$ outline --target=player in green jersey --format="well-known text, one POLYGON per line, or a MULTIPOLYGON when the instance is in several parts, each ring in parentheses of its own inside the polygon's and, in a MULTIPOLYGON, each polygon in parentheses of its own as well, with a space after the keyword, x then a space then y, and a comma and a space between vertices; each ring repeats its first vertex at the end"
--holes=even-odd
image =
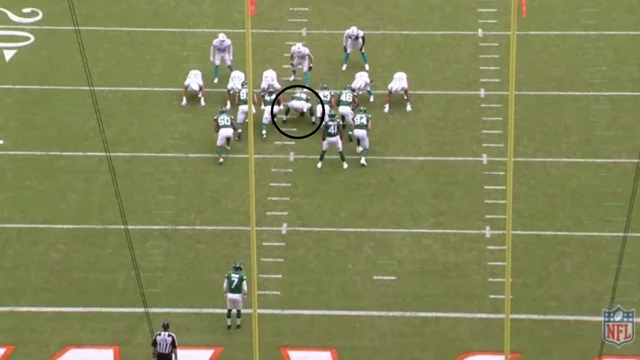
POLYGON ((342 161, 344 170, 348 168, 345 156, 343 152, 342 138, 343 132, 335 112, 332 109, 329 113, 329 118, 323 123, 322 132, 322 151, 320 155, 318 164, 317 165, 318 169, 321 169, 326 152, 330 146, 334 146, 338 149, 340 158, 342 161))
POLYGON ((305 115, 308 111, 312 119, 315 119, 315 112, 312 104, 311 103, 311 97, 304 91, 296 91, 287 105, 285 109, 285 113, 284 117, 283 122, 287 121, 291 110, 297 111, 301 117, 305 115))
POLYGON ((224 280, 223 289, 227 302, 227 308, 226 319, 227 329, 231 329, 231 321, 232 311, 236 309, 236 328, 241 329, 241 322, 243 299, 247 297, 248 291, 246 275, 242 272, 243 268, 242 264, 238 263, 234 263, 231 271, 227 273, 224 280))
POLYGON ((352 131, 353 127, 353 121, 354 111, 357 107, 359 103, 357 96, 353 90, 350 85, 346 85, 343 90, 339 93, 338 98, 338 110, 341 117, 343 130, 345 129, 348 123, 349 127, 349 131, 348 135, 349 141, 353 141, 353 135, 352 131))
POLYGON ((354 135, 356 139, 357 143, 357 153, 363 153, 360 162, 361 166, 367 166, 366 157, 367 159, 369 148, 369 142, 368 133, 371 129, 371 115, 367 113, 367 109, 365 107, 361 106, 358 111, 354 118, 354 135))
MULTIPOLYGON (((248 86, 246 81, 243 81, 241 90, 236 94, 236 103, 238 106, 237 124, 238 126, 237 136, 237 140, 241 140, 242 138, 244 122, 248 115, 249 109, 249 91, 248 86)), ((251 109, 255 115, 255 105, 258 105, 257 95, 253 92, 253 99, 251 109)))
POLYGON ((226 108, 219 109, 219 113, 214 119, 214 128, 217 133, 217 154, 219 159, 218 164, 222 165, 224 162, 223 155, 225 150, 223 149, 230 150, 230 142, 233 137, 233 134, 236 127, 233 116, 229 115, 226 108))
POLYGON ((262 94, 263 99, 263 103, 264 111, 262 121, 262 140, 266 140, 267 136, 267 128, 272 123, 272 119, 276 118, 279 111, 282 105, 282 101, 280 97, 276 100, 276 89, 273 84, 269 84, 266 93, 262 94), (273 104, 273 115, 272 117, 271 110, 273 104))
MULTIPOLYGON (((325 118, 323 119, 327 121, 330 110, 336 106, 335 99, 335 95, 330 89, 329 85, 324 84, 320 86, 319 96, 322 101, 318 103, 316 111, 316 117, 319 122, 321 120, 323 105, 324 103, 325 118)), ((316 123, 316 119, 313 119, 312 122, 314 124, 316 123)))

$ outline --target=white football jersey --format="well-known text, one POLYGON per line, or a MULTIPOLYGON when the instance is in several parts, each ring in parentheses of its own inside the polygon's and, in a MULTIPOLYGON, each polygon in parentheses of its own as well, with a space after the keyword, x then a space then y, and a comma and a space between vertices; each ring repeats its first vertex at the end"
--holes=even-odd
POLYGON ((366 72, 358 72, 357 74, 356 72, 355 79, 357 81, 365 81, 369 80, 369 74, 366 72))
POLYGON ((306 60, 310 53, 309 49, 307 47, 303 46, 298 50, 297 51, 295 44, 291 49, 291 54, 296 58, 300 60, 306 60))
POLYGON ((361 29, 357 31, 355 36, 351 34, 350 29, 347 29, 344 35, 345 39, 354 40, 362 39, 364 37, 364 33, 361 29))
POLYGON ((407 83, 407 75, 403 72, 398 72, 393 75, 392 83, 407 83))
POLYGON ((262 83, 266 85, 270 84, 274 84, 277 83, 277 75, 275 71, 270 69, 263 73, 262 79, 262 83))
POLYGON ((236 70, 235 70, 230 74, 230 78, 229 82, 233 84, 238 84, 238 85, 242 84, 243 81, 245 81, 245 75, 243 72, 236 70))
POLYGON ((201 71, 197 70, 191 70, 188 74, 186 79, 185 82, 185 86, 187 86, 190 84, 194 84, 203 85, 203 77, 201 71))
POLYGON ((231 40, 227 39, 225 40, 215 39, 212 45, 214 49, 215 49, 217 53, 225 53, 229 52, 230 49, 232 44, 231 40))

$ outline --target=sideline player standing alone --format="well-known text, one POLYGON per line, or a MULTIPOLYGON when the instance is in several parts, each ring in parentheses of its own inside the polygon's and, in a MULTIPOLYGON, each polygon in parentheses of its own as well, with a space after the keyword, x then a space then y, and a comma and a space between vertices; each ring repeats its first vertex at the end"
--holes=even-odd
POLYGON ((151 343, 153 350, 152 355, 153 359, 160 360, 178 360, 177 351, 178 346, 176 337, 174 333, 170 332, 170 322, 165 320, 162 324, 162 331, 156 333, 151 343))
POLYGON ((213 40, 212 45, 210 51, 210 61, 214 63, 215 66, 214 71, 214 83, 218 83, 219 79, 219 68, 223 58, 230 72, 233 72, 232 62, 233 60, 233 49, 231 40, 227 38, 224 33, 220 33, 217 38, 213 40))
POLYGON ((246 276, 242 271, 243 267, 241 263, 234 263, 231 271, 226 274, 223 286, 225 296, 227 300, 227 309, 226 318, 227 330, 231 329, 231 322, 232 310, 236 310, 237 317, 236 318, 236 328, 241 329, 241 312, 244 298, 246 298, 248 292, 246 276))
POLYGON ((345 31, 343 43, 344 54, 344 61, 342 69, 344 72, 347 68, 347 65, 352 51, 354 47, 358 48, 361 54, 365 66, 365 70, 369 72, 368 57, 365 51, 365 37, 364 32, 360 30, 357 27, 353 26, 351 28, 345 31))

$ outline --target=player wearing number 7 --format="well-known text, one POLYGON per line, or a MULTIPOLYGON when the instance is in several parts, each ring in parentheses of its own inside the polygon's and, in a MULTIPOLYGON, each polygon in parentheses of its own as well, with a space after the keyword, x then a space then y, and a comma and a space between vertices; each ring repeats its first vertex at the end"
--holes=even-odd
POLYGON ((231 321, 232 311, 236 309, 236 328, 241 329, 241 322, 243 299, 247 297, 248 292, 246 275, 242 272, 243 268, 242 264, 238 263, 234 263, 231 271, 226 274, 223 286, 223 289, 227 302, 226 323, 228 331, 231 327, 231 321))
POLYGON ((230 143, 236 128, 233 117, 229 115, 226 108, 221 108, 218 114, 214 119, 215 122, 214 129, 217 133, 217 146, 218 164, 221 165, 224 163, 223 154, 224 156, 224 149, 230 150, 230 143))

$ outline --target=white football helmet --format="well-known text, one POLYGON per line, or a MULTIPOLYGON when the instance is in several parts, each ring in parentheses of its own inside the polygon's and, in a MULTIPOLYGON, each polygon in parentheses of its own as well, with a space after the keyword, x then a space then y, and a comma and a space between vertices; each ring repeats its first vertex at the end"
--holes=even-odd
POLYGON ((225 34, 223 33, 219 33, 218 36, 218 40, 223 41, 223 42, 227 40, 227 38, 225 34))
POLYGON ((302 53, 303 47, 304 46, 300 43, 296 43, 294 46, 294 52, 300 54, 298 53, 302 53))
POLYGON ((358 31, 357 27, 353 26, 349 29, 349 35, 352 37, 356 37, 358 35, 358 31))

